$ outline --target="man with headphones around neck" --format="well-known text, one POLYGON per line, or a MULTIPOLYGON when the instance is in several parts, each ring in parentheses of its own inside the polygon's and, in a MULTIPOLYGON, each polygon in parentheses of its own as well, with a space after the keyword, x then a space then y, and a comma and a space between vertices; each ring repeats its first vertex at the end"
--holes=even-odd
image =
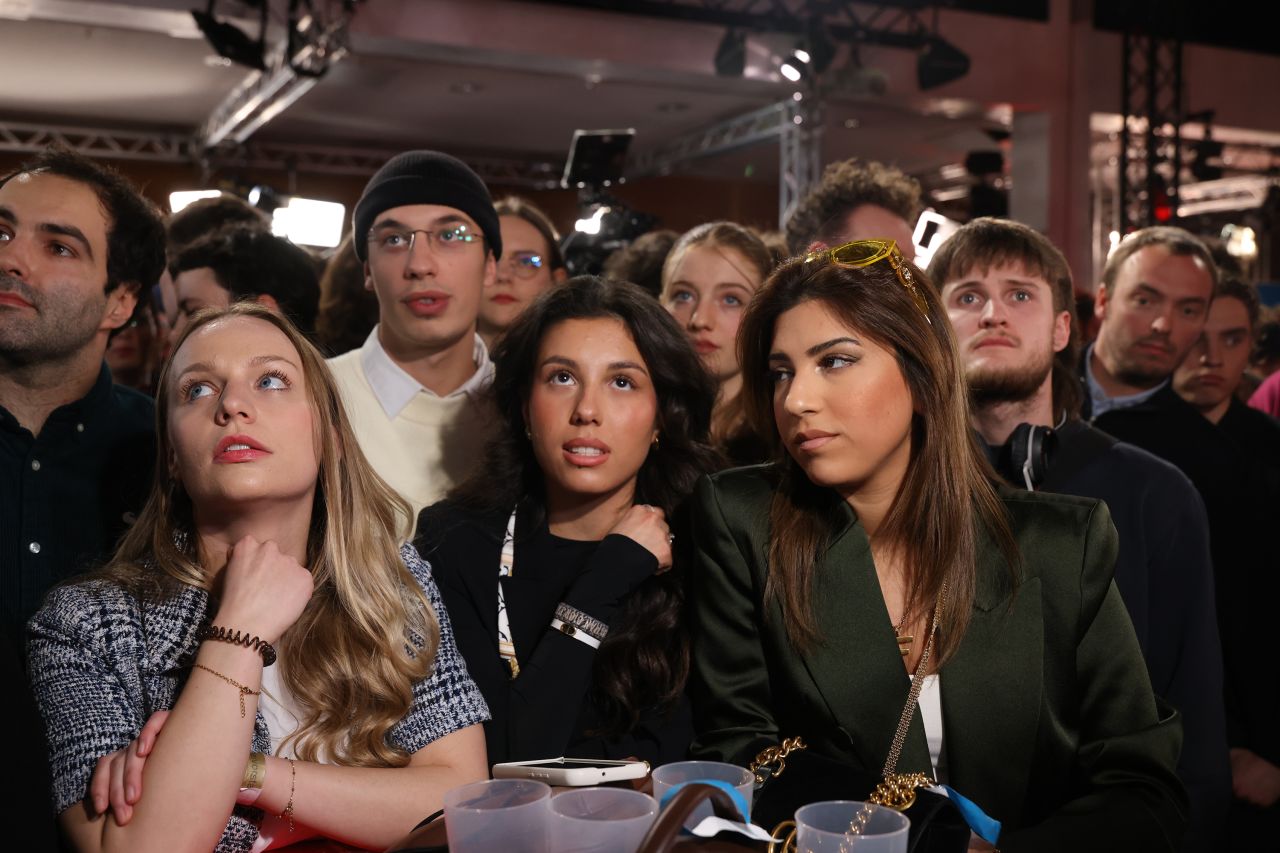
POLYGON ((1096 430, 1079 418, 1083 394, 1077 375, 1079 341, 1070 271, 1064 257, 1047 239, 1029 227, 1011 221, 982 218, 965 225, 936 251, 928 270, 952 322, 973 403, 973 425, 988 446, 994 464, 1012 485, 1106 500, 1121 540, 1114 578, 1133 621, 1155 691, 1183 714, 1184 746, 1178 769, 1193 804, 1185 850, 1216 850, 1231 792, 1222 691, 1223 669, 1214 603, 1214 586, 1205 509, 1197 490, 1181 471, 1157 457, 1096 430))

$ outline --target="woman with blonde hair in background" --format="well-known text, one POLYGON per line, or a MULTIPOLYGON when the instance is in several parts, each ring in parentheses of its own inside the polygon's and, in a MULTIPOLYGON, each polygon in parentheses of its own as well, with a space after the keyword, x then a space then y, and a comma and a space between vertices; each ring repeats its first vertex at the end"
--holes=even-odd
POLYGON ((702 224, 681 235, 668 254, 663 267, 661 302, 687 332, 704 364, 720 384, 711 430, 713 443, 735 464, 750 464, 766 460, 769 445, 748 425, 740 396, 742 376, 738 358, 737 335, 742 313, 775 264, 767 245, 748 229, 733 222, 721 221, 702 224))
POLYGON ((430 569, 404 541, 410 509, 374 473, 359 449, 321 356, 287 320, 255 304, 238 304, 192 317, 161 375, 157 392, 157 476, 149 502, 106 568, 90 578, 55 590, 29 626, 29 655, 35 696, 46 724, 59 822, 76 850, 266 850, 318 835, 379 849, 406 834, 449 788, 485 777, 482 723, 488 712, 458 653, 430 569))

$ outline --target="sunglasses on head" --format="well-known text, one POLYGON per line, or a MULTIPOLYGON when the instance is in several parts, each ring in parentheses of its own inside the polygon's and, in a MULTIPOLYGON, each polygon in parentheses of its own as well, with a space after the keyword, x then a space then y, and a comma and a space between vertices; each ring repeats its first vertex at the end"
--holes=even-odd
POLYGON ((894 240, 855 240, 835 248, 816 251, 805 256, 804 262, 808 263, 828 257, 832 262, 853 268, 861 268, 870 266, 883 260, 887 260, 895 272, 899 280, 927 321, 931 323, 927 302, 918 288, 906 259, 898 249, 894 240))

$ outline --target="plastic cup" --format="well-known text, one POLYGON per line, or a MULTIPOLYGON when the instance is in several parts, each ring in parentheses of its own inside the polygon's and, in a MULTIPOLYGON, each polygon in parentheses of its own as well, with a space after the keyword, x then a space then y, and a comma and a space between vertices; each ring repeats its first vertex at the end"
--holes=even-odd
POLYGON ((549 853, 548 833, 550 813, 551 788, 544 783, 533 780, 486 780, 453 789, 445 794, 443 801, 449 849, 453 853, 490 853, 499 849, 505 853, 549 853))
POLYGON ((797 853, 906 853, 910 821, 906 816, 895 810, 858 801, 825 801, 811 804, 798 809, 795 815, 797 853), (848 832, 864 809, 868 810, 867 820, 860 833, 854 836, 848 832))
MULTIPOLYGON (((667 791, 681 783, 714 780, 730 784, 743 796, 748 809, 748 818, 752 802, 755 779, 751 771, 737 765, 711 761, 683 761, 660 766, 652 771, 654 797, 659 803, 667 791)), ((710 802, 704 802, 697 807, 685 823, 685 828, 691 828, 714 813, 710 802)))
POLYGON ((562 792, 551 799, 550 836, 551 849, 561 853, 635 853, 659 813, 656 801, 648 795, 634 790, 602 787, 562 792))

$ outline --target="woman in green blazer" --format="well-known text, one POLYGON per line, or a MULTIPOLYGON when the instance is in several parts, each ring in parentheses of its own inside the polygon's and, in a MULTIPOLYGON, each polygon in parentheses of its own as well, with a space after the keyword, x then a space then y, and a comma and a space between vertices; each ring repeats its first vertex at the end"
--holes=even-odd
MULTIPOLYGON (((802 737, 808 751, 876 777, 882 772, 908 696, 919 694, 895 770, 943 780, 1003 825, 995 845, 1001 850, 1176 850, 1185 820, 1185 796, 1174 770, 1182 736, 1173 713, 1157 706, 1131 624, 1111 579, 1117 539, 1105 503, 1069 497, 997 490, 969 427, 966 393, 951 331, 932 289, 889 241, 864 241, 788 262, 762 287, 744 317, 740 337, 745 399, 758 430, 770 428, 784 451, 776 464, 723 472, 700 484, 695 524, 698 558, 693 584, 695 755, 743 764, 787 738, 802 737)), ((803 784, 803 767, 796 761, 790 784, 803 784)), ((971 850, 994 849, 975 835, 971 850)))

